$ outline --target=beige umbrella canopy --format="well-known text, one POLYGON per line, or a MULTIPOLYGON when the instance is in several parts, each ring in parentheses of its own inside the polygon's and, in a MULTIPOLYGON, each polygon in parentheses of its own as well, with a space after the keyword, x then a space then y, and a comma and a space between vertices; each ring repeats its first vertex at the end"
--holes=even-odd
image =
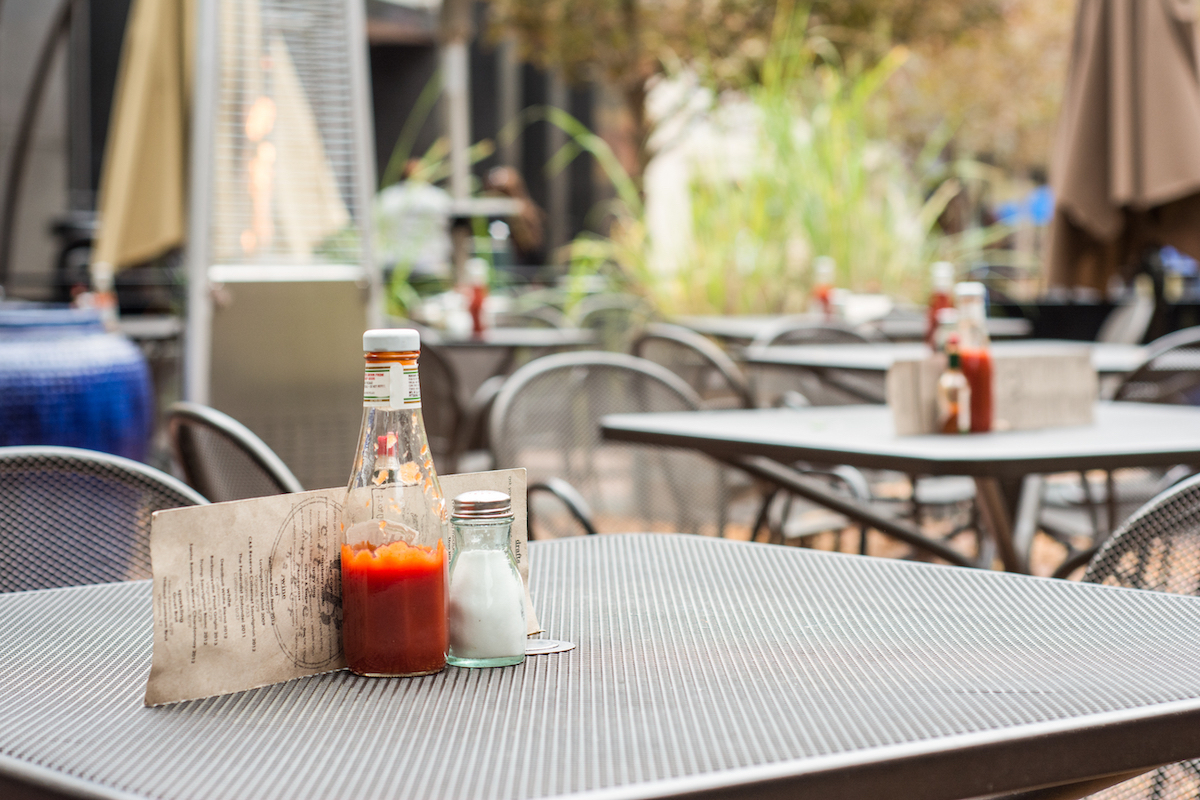
POLYGON ((120 66, 100 185, 98 204, 101 226, 92 261, 111 272, 149 260, 183 244, 185 228, 185 199, 186 116, 192 59, 188 31, 193 12, 192 0, 181 3, 165 0, 136 0, 131 10, 120 66))
POLYGON ((1047 276, 1051 286, 1081 286, 1104 289, 1112 274, 1130 275, 1146 246, 1169 245, 1200 259, 1200 81, 1195 34, 1197 6, 1192 0, 1080 0, 1076 15, 1070 72, 1051 163, 1051 183, 1058 200, 1048 245, 1047 276))

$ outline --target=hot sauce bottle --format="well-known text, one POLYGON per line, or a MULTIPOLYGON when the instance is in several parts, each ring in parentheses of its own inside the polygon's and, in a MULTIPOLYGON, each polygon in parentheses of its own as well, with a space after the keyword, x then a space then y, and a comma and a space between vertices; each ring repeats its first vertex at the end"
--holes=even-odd
POLYGON ((943 309, 953 308, 953 300, 951 296, 954 282, 954 267, 952 263, 944 261, 940 261, 933 264, 931 268, 932 277, 931 290, 929 298, 925 341, 930 347, 936 349, 936 338, 939 327, 938 313, 943 309))
POLYGON ((971 395, 970 386, 961 370, 960 357, 956 335, 951 335, 946 344, 947 367, 939 379, 937 387, 938 427, 940 433, 965 433, 970 431, 971 395))
POLYGON ((342 641, 348 667, 357 674, 375 676, 410 676, 430 674, 444 669, 448 647, 446 542, 449 516, 430 452, 422 415, 418 375, 419 335, 414 329, 368 330, 362 339, 365 355, 364 412, 355 460, 342 511, 341 567, 343 616, 342 641))
POLYGON ((993 419, 993 366, 986 324, 986 290, 983 284, 975 282, 958 283, 955 288, 956 303, 958 311, 960 366, 970 388, 970 431, 974 433, 991 431, 993 419))

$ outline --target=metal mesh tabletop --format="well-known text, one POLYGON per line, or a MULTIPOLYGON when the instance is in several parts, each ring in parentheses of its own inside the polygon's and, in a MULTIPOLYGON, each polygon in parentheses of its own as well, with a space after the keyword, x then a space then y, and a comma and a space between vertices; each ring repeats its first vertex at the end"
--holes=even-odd
POLYGON ((340 672, 213 699, 149 709, 140 704, 152 652, 150 585, 144 582, 0 595, 0 782, 17 777, 92 796, 207 798, 526 798, 592 791, 598 797, 722 795, 722 788, 748 788, 751 796, 962 798, 1200 756, 1200 599, 698 537, 647 534, 598 536, 531 544, 534 604, 549 635, 577 642, 575 651, 529 658, 522 666, 492 670, 448 670, 418 679, 367 679, 340 672))

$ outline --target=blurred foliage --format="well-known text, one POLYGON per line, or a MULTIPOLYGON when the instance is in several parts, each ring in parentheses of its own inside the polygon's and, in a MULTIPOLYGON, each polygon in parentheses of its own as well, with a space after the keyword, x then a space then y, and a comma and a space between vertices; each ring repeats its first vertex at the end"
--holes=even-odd
MULTIPOLYGON (((753 144, 747 164, 724 153, 693 158, 690 192, 691 230, 686 247, 673 265, 656 261, 643 208, 631 182, 617 174, 618 199, 611 204, 612 223, 609 237, 583 235, 571 245, 571 265, 576 272, 605 271, 625 286, 647 295, 663 313, 780 313, 804 310, 811 292, 812 264, 817 256, 831 256, 838 266, 837 285, 914 300, 925 296, 928 264, 939 259, 970 261, 1007 231, 973 226, 953 235, 941 231, 937 221, 951 200, 988 176, 985 169, 969 160, 949 161, 941 156, 950 131, 943 126, 914 159, 888 139, 890 108, 883 90, 908 58, 907 49, 897 46, 867 66, 862 58, 847 66, 829 55, 829 41, 815 34, 807 14, 781 10, 757 79, 738 99, 742 106, 749 104, 753 144)), ((579 147, 594 153, 612 177, 616 171, 602 141, 564 124, 579 147)), ((712 94, 710 105, 698 115, 719 131, 723 96, 712 94)))
MULTIPOLYGON (((653 123, 645 117, 646 82, 663 71, 664 64, 703 64, 708 76, 719 88, 743 87, 758 80, 766 57, 778 2, 751 0, 493 0, 490 6, 494 37, 514 33, 520 57, 541 67, 559 71, 568 81, 601 80, 622 98, 637 153, 635 163, 624 165, 637 184, 652 154, 650 143, 653 123)), ((812 0, 807 18, 814 34, 835 45, 842 61, 872 63, 888 54, 893 44, 939 48, 950 46, 967 34, 993 30, 1004 18, 1005 10, 1014 0, 812 0)), ((790 9, 790 0, 781 0, 790 9)))
POLYGON ((998 165, 1014 171, 1045 170, 1065 84, 1071 41, 1075 0, 1006 0, 1001 9, 1001 24, 967 30, 952 39, 923 39, 911 46, 912 56, 892 82, 888 92, 893 116, 893 134, 910 142, 922 142, 928 132, 945 123, 955 128, 954 145, 959 152, 979 155, 998 165))

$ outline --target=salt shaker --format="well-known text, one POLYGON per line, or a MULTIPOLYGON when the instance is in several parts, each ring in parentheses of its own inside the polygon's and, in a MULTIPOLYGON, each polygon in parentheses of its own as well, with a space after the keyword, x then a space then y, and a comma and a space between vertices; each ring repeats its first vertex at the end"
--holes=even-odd
POLYGON ((494 667, 518 664, 524 660, 526 641, 525 590, 510 548, 512 517, 511 497, 502 492, 484 490, 463 493, 454 498, 451 519, 454 537, 449 583, 449 652, 446 663, 461 667, 494 667))

